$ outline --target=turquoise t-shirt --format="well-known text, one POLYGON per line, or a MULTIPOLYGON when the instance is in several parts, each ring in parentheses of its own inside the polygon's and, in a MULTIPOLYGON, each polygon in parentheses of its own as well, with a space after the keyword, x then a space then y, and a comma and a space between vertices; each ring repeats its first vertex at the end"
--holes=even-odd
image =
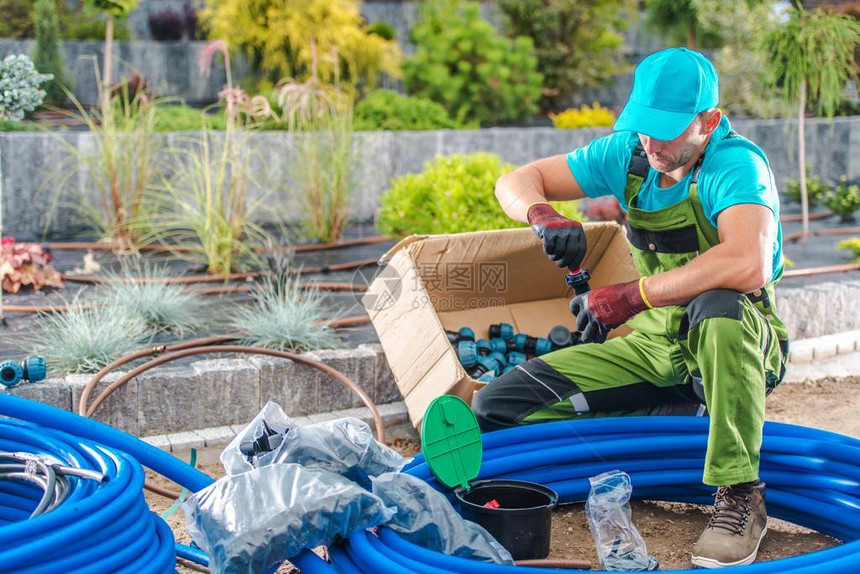
MULTIPOLYGON (((773 277, 777 277, 783 268, 782 231, 779 219, 779 197, 773 174, 763 151, 755 144, 743 137, 726 138, 731 129, 728 117, 724 116, 706 147, 699 177, 698 193, 705 215, 716 228, 719 213, 734 204, 758 204, 768 207, 773 213, 777 231, 773 247, 773 277)), ((628 165, 639 138, 636 132, 624 131, 603 136, 567 154, 568 167, 587 197, 615 196, 624 210, 628 210, 624 195, 628 165)), ((691 172, 680 181, 668 188, 659 187, 659 172, 651 168, 638 194, 638 208, 645 210, 657 210, 679 202, 687 197, 691 172)))

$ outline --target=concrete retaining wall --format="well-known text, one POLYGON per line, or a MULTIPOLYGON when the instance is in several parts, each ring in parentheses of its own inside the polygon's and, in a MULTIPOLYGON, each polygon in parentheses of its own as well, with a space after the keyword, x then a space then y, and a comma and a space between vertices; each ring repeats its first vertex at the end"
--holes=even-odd
MULTIPOLYGON (((171 442, 184 442, 176 434, 202 429, 235 428, 250 421, 268 400, 278 402, 291 417, 312 422, 318 420, 322 414, 338 411, 361 417, 367 412, 354 409, 363 405, 359 399, 336 381, 309 367, 287 360, 254 356, 250 358, 203 360, 179 367, 158 367, 138 377, 114 393, 99 408, 93 418, 137 436, 162 436, 168 449, 171 442)), ((855 376, 860 349, 860 330, 848 330, 825 336, 794 341, 786 376, 786 382, 798 382, 832 376, 855 376), (821 361, 833 362, 840 369, 818 372, 815 367, 821 361)), ((403 414, 402 398, 379 345, 362 345, 355 349, 313 352, 306 355, 332 366, 357 382, 377 405, 390 405, 380 411, 396 411, 403 414)), ((76 412, 83 388, 90 379, 90 375, 71 375, 1 391, 76 412)), ((117 372, 106 378, 100 385, 95 394, 124 373, 117 372)), ((197 434, 186 441, 198 441, 201 449, 206 441, 197 434)), ((222 432, 230 435, 223 443, 236 434, 235 430, 222 432)), ((854 293, 860 290, 859 282, 854 285, 854 293)))
MULTIPOLYGON (((185 366, 156 368, 138 377, 111 395, 99 408, 93 418, 137 436, 159 435, 227 425, 241 425, 251 420, 269 399, 278 402, 291 417, 302 417, 363 406, 361 401, 345 387, 315 369, 289 360, 259 356, 197 361, 185 366)), ((355 349, 318 351, 304 355, 330 365, 358 383, 378 406, 402 400, 379 345, 363 345, 355 349)), ((37 384, 23 384, 6 392, 75 412, 83 389, 91 375, 70 375, 62 379, 53 378, 37 384)), ((92 398, 124 373, 116 372, 106 378, 96 390, 92 398)))
MULTIPOLYGON (((551 128, 493 128, 481 130, 452 130, 417 132, 365 132, 355 134, 355 156, 350 213, 355 220, 370 220, 375 216, 381 195, 389 188, 393 177, 421 171, 424 163, 439 154, 487 151, 499 154, 508 162, 520 165, 538 158, 568 152, 610 131, 605 129, 559 130, 551 128)), ((87 133, 48 134, 44 133, 0 133, 0 168, 2 172, 2 203, 5 232, 22 240, 39 238, 46 222, 54 190, 45 188, 49 174, 62 169, 63 153, 58 138, 63 138, 81 151, 93 148, 93 136, 87 133)), ((296 187, 289 174, 298 157, 292 138, 283 131, 251 134, 248 141, 255 180, 250 193, 252 200, 268 189, 280 205, 276 216, 296 220, 300 213, 296 187)), ((850 179, 860 177, 860 116, 831 120, 807 120, 807 159, 812 171, 830 180, 846 174, 850 179)), ((782 120, 739 120, 733 124, 739 132, 760 144, 767 153, 779 184, 787 177, 797 178, 796 123, 782 120)), ((78 166, 78 172, 71 174, 69 190, 49 230, 49 236, 68 236, 78 223, 76 215, 67 205, 94 201, 92 186, 87 183, 83 169, 78 166)), ((163 149, 181 145, 189 134, 170 133, 163 136, 163 149)))

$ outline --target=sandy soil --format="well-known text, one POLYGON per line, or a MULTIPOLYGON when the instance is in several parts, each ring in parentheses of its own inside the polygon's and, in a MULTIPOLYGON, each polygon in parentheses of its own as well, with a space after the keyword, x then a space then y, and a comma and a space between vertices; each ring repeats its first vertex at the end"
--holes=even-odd
MULTIPOLYGON (((860 399, 860 376, 852 379, 806 384, 780 385, 767 400, 767 419, 819 428, 860 438, 860 420, 856 415, 860 399)), ((633 501, 632 506, 633 521, 646 543, 650 554, 660 562, 661 570, 691 568, 690 558, 692 547, 709 520, 710 509, 702 506, 676 503, 633 501)), ((554 514, 551 544, 551 557, 591 560, 596 569, 599 563, 594 542, 588 529, 582 503, 559 507, 554 514)), ((838 541, 790 523, 770 518, 767 534, 760 549, 758 561, 772 560, 815 551, 836 545, 838 541)))
MULTIPOLYGON (((854 378, 810 384, 781 385, 767 400, 767 420, 787 422, 820 428, 860 438, 860 420, 855 416, 860 402, 860 376, 854 378)), ((633 520, 646 542, 649 552, 661 563, 661 570, 689 568, 692 547, 708 520, 710 508, 694 505, 658 502, 635 502, 631 505, 633 520)), ((593 540, 587 526, 582 502, 559 507, 554 514, 550 557, 591 560, 596 569, 599 564, 593 540)), ((770 519, 768 533, 759 552, 759 561, 766 561, 815 551, 839 544, 836 540, 786 522, 770 519)), ((168 520, 178 540, 187 543, 189 539, 184 526, 184 514, 178 509, 168 520)), ((154 511, 160 513, 170 507, 171 502, 147 492, 147 500, 154 511)), ((418 445, 407 441, 398 441, 393 446, 405 454, 413 454, 418 445)), ((224 472, 219 464, 201 467, 203 471, 213 476, 219 476, 224 472)), ((158 485, 170 487, 169 482, 159 477, 151 476, 158 485)), ((279 573, 291 572, 290 566, 283 566, 279 573)), ((180 566, 180 572, 194 571, 180 566)))

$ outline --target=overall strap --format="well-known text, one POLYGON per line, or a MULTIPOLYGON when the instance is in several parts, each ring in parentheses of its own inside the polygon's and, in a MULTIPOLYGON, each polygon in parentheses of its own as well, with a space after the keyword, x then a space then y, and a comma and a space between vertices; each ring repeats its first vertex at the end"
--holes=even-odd
MULTIPOLYGON (((698 193, 698 181, 704 157, 704 152, 699 158, 692 171, 688 191, 688 196, 691 201, 693 211, 702 233, 709 244, 712 247, 720 243, 719 233, 717 229, 705 215, 698 193)), ((733 129, 728 134, 724 139, 728 139, 736 137, 741 137, 733 129)))
POLYGON ((629 208, 637 195, 648 174, 650 167, 644 148, 638 141, 631 157, 627 172, 627 179, 625 189, 625 200, 629 208))

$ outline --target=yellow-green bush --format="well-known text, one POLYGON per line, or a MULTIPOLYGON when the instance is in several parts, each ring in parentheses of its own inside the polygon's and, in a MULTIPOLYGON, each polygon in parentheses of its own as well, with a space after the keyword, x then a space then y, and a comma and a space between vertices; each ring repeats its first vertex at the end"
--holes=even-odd
POLYGON ((553 122, 555 127, 559 129, 573 129, 595 127, 613 127, 616 117, 612 111, 595 102, 592 106, 584 105, 578 108, 570 108, 557 114, 551 113, 548 115, 553 122))
POLYGON ((860 237, 855 237, 849 239, 843 240, 838 243, 839 248, 848 250, 852 251, 858 262, 860 262, 860 237))
MULTIPOLYGON (((500 176, 514 169, 513 165, 503 162, 499 156, 488 153, 474 153, 438 157, 426 163, 422 173, 405 175, 395 179, 391 187, 382 198, 378 219, 378 227, 383 234, 393 237, 400 237, 410 234, 436 234, 520 227, 524 224, 509 218, 501 208, 494 194, 495 183, 500 176)), ((577 202, 553 202, 554 207, 564 215, 581 220, 582 216, 577 209, 577 202)))

